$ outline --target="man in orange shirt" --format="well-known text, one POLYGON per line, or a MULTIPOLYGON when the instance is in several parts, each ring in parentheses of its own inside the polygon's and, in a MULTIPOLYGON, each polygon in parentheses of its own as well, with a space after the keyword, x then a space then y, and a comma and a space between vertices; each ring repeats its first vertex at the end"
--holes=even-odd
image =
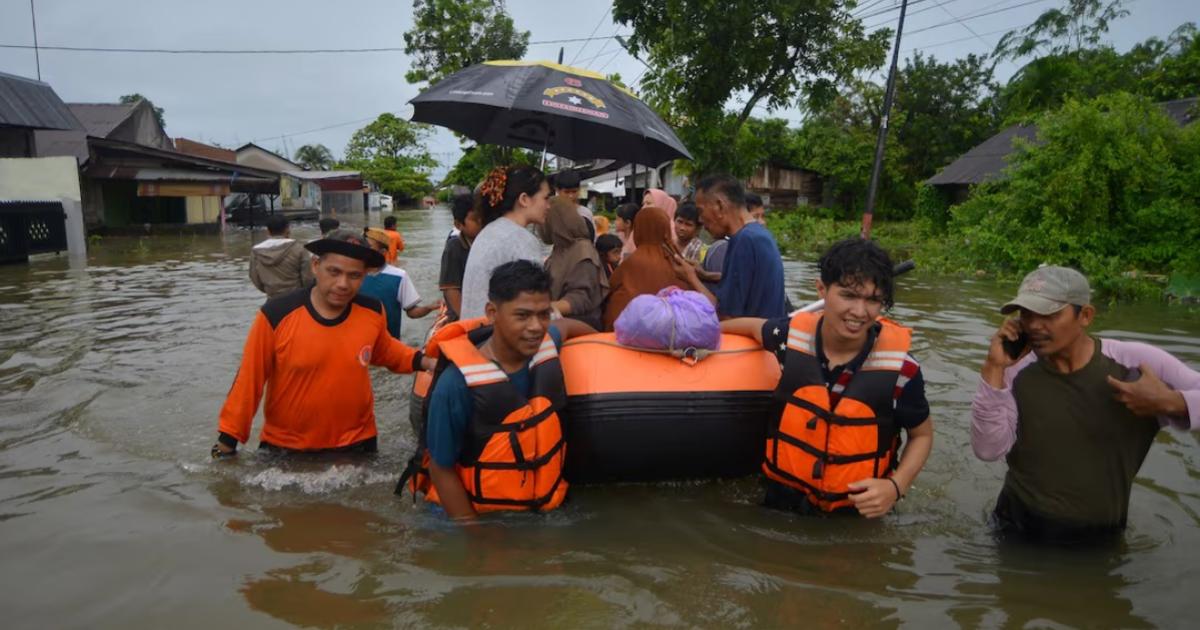
POLYGON ((404 250, 405 246, 404 240, 402 235, 396 228, 397 221, 395 216, 389 216, 384 219, 383 228, 387 233, 390 240, 386 261, 389 264, 394 263, 400 253, 404 250))
POLYGON ((367 246, 363 236, 347 230, 338 230, 323 238, 305 245, 316 256, 311 263, 316 286, 297 290, 266 301, 255 318, 245 345, 241 366, 220 414, 218 443, 211 448, 214 457, 236 454, 237 442, 246 443, 266 385, 265 419, 260 436, 260 447, 284 451, 374 452, 378 444, 368 365, 379 365, 399 373, 410 373, 422 368, 423 354, 393 338, 387 330, 383 307, 377 300, 357 294, 368 269, 384 265, 383 255, 367 246))

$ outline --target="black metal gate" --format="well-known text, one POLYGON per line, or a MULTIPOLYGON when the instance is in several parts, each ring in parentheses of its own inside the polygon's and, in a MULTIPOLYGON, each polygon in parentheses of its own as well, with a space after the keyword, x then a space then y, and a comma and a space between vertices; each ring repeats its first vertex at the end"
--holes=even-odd
POLYGON ((0 263, 23 262, 32 254, 67 251, 66 217, 61 202, 0 201, 0 263))

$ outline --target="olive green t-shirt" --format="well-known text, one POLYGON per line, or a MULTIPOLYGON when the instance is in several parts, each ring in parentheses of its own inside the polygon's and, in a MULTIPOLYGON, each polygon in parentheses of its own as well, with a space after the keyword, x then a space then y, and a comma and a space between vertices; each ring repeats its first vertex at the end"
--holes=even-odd
POLYGON ((1095 339, 1095 349, 1092 359, 1081 369, 1069 374, 1059 373, 1043 359, 1033 362, 1014 377, 1012 388, 1017 407, 1018 421, 1016 441, 1007 457, 1009 468, 1004 487, 1036 514, 1069 525, 1091 526, 1124 525, 1133 481, 1160 427, 1154 417, 1137 417, 1114 397, 1105 377, 1125 378, 1126 368, 1102 353, 1099 339, 1095 339))

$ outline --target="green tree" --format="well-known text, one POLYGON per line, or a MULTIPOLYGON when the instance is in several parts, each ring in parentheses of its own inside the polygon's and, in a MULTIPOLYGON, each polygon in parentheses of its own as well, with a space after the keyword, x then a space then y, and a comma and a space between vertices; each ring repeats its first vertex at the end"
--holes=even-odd
POLYGON ((422 143, 429 133, 427 127, 403 120, 390 113, 384 113, 371 123, 353 134, 347 146, 344 166, 361 171, 365 178, 378 184, 381 190, 405 202, 415 201, 432 190, 430 175, 437 164, 422 143))
MULTIPOLYGON (((819 109, 812 109, 796 135, 794 152, 803 167, 819 172, 824 176, 825 195, 832 200, 847 218, 857 216, 865 201, 871 170, 883 97, 883 87, 864 81, 851 81, 840 93, 819 109)), ((885 153, 878 195, 878 213, 881 218, 905 218, 910 216, 914 191, 910 181, 905 180, 901 166, 905 161, 905 144, 892 142, 885 153)), ((891 125, 902 127, 906 120, 904 112, 894 108, 891 118, 891 125)))
POLYGON ((121 96, 119 100, 120 104, 134 104, 144 99, 150 106, 159 125, 165 129, 164 109, 160 107, 155 106, 153 102, 139 93, 134 93, 121 96))
POLYGON ((905 160, 899 165, 905 181, 914 185, 934 175, 938 170, 995 133, 999 125, 994 96, 997 87, 993 81, 993 67, 986 57, 971 55, 945 64, 918 52, 908 60, 898 76, 896 94, 895 111, 904 113, 902 123, 892 125, 892 143, 901 147, 905 160))
POLYGON ((443 184, 463 186, 472 188, 481 182, 494 167, 501 165, 538 165, 539 156, 528 150, 497 147, 493 145, 476 145, 465 148, 461 157, 443 179, 443 184))
POLYGON ((1119 92, 1088 101, 1070 100, 1061 108, 1037 117, 1038 143, 1024 143, 1012 158, 1007 179, 983 185, 968 201, 952 209, 951 238, 962 245, 957 254, 967 267, 1022 274, 1042 263, 1074 265, 1091 276, 1101 290, 1120 291, 1128 270, 1158 273, 1200 271, 1200 255, 1194 245, 1200 241, 1200 192, 1193 183, 1200 174, 1200 126, 1179 127, 1147 98, 1119 92))
POLYGON ((409 83, 434 83, 464 68, 489 60, 522 58, 527 50, 530 32, 516 30, 502 0, 413 0, 413 27, 404 33, 405 53, 412 58, 412 66, 405 76, 409 83))
POLYGON ((729 149, 741 141, 741 128, 759 106, 771 109, 796 105, 803 95, 816 100, 828 96, 834 83, 849 80, 857 71, 881 66, 891 33, 885 28, 866 35, 862 23, 849 13, 857 4, 843 0, 739 0, 712 2, 614 0, 613 19, 634 29, 627 46, 633 55, 645 54, 649 67, 640 83, 647 100, 688 138, 708 140, 691 149, 698 159, 697 171, 725 170, 744 175, 744 166, 731 159, 735 156, 729 149), (730 116, 724 112, 732 94, 743 97, 730 116), (716 124, 719 131, 703 128, 687 129, 716 124), (712 156, 703 153, 710 148, 717 150, 712 156))
POLYGON ((1066 55, 1100 47, 1103 36, 1107 33, 1111 22, 1129 15, 1129 11, 1123 8, 1124 0, 1112 0, 1106 4, 1101 0, 1068 0, 1066 7, 1062 9, 1056 8, 1045 11, 1031 25, 1008 32, 999 40, 993 54, 998 59, 1020 59, 1036 54, 1040 56, 1057 56, 1066 55))
MULTIPOLYGON (((1200 95, 1200 31, 1195 23, 1185 23, 1176 29, 1165 43, 1161 43, 1161 54, 1155 58, 1157 63, 1141 74, 1143 83, 1141 92, 1159 100, 1168 100, 1191 97, 1200 95)), ((1151 40, 1143 45, 1153 51, 1158 49, 1157 40, 1151 40)))
POLYGON ((329 170, 335 161, 331 151, 327 147, 322 144, 308 144, 302 146, 297 149, 293 159, 307 170, 329 170))

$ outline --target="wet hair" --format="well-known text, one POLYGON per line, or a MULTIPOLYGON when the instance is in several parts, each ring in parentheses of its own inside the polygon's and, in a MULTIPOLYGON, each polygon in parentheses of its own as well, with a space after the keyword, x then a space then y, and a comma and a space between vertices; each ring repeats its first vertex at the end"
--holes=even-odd
POLYGON ((690 221, 698 226, 701 225, 698 208, 693 202, 689 201, 683 203, 676 208, 675 218, 690 221))
POLYGON ((834 283, 852 287, 869 281, 874 283, 881 295, 884 308, 891 308, 894 304, 893 262, 887 252, 873 241, 853 237, 835 243, 819 258, 818 265, 821 281, 827 288, 834 283))
POLYGON ((389 216, 384 218, 383 223, 384 228, 392 228, 396 226, 397 220, 395 216, 389 216))
POLYGON ((339 228, 340 224, 339 220, 332 218, 319 219, 319 229, 322 234, 325 234, 339 228))
POLYGON ((604 255, 608 252, 614 249, 619 249, 623 247, 623 243, 619 237, 613 234, 603 234, 596 238, 595 246, 599 254, 604 255))
POLYGON ((550 280, 549 276, 542 266, 527 260, 517 260, 497 266, 493 271, 489 282, 488 295, 489 301, 498 306, 516 299, 523 292, 550 294, 550 280))
POLYGON ((513 210, 521 194, 532 196, 536 195, 546 180, 545 174, 537 167, 522 165, 498 167, 490 172, 480 188, 482 199, 482 219, 485 226, 513 210))
POLYGON ((698 192, 719 194, 736 207, 745 207, 747 203, 745 190, 740 181, 732 176, 723 174, 708 175, 698 181, 696 188, 698 192))
POLYGON ((746 192, 744 195, 745 204, 747 208, 756 207, 763 207, 763 201, 761 196, 755 193, 746 192))
POLYGON ((267 218, 265 222, 265 226, 269 234, 275 236, 282 235, 288 228, 289 222, 288 218, 282 215, 272 215, 267 218))
POLYGON ((641 208, 641 204, 631 203, 623 203, 617 207, 615 212, 616 216, 627 222, 632 223, 641 208))
POLYGON ((461 224, 465 222, 467 218, 475 206, 476 194, 468 192, 454 195, 451 201, 451 211, 454 221, 461 224))

